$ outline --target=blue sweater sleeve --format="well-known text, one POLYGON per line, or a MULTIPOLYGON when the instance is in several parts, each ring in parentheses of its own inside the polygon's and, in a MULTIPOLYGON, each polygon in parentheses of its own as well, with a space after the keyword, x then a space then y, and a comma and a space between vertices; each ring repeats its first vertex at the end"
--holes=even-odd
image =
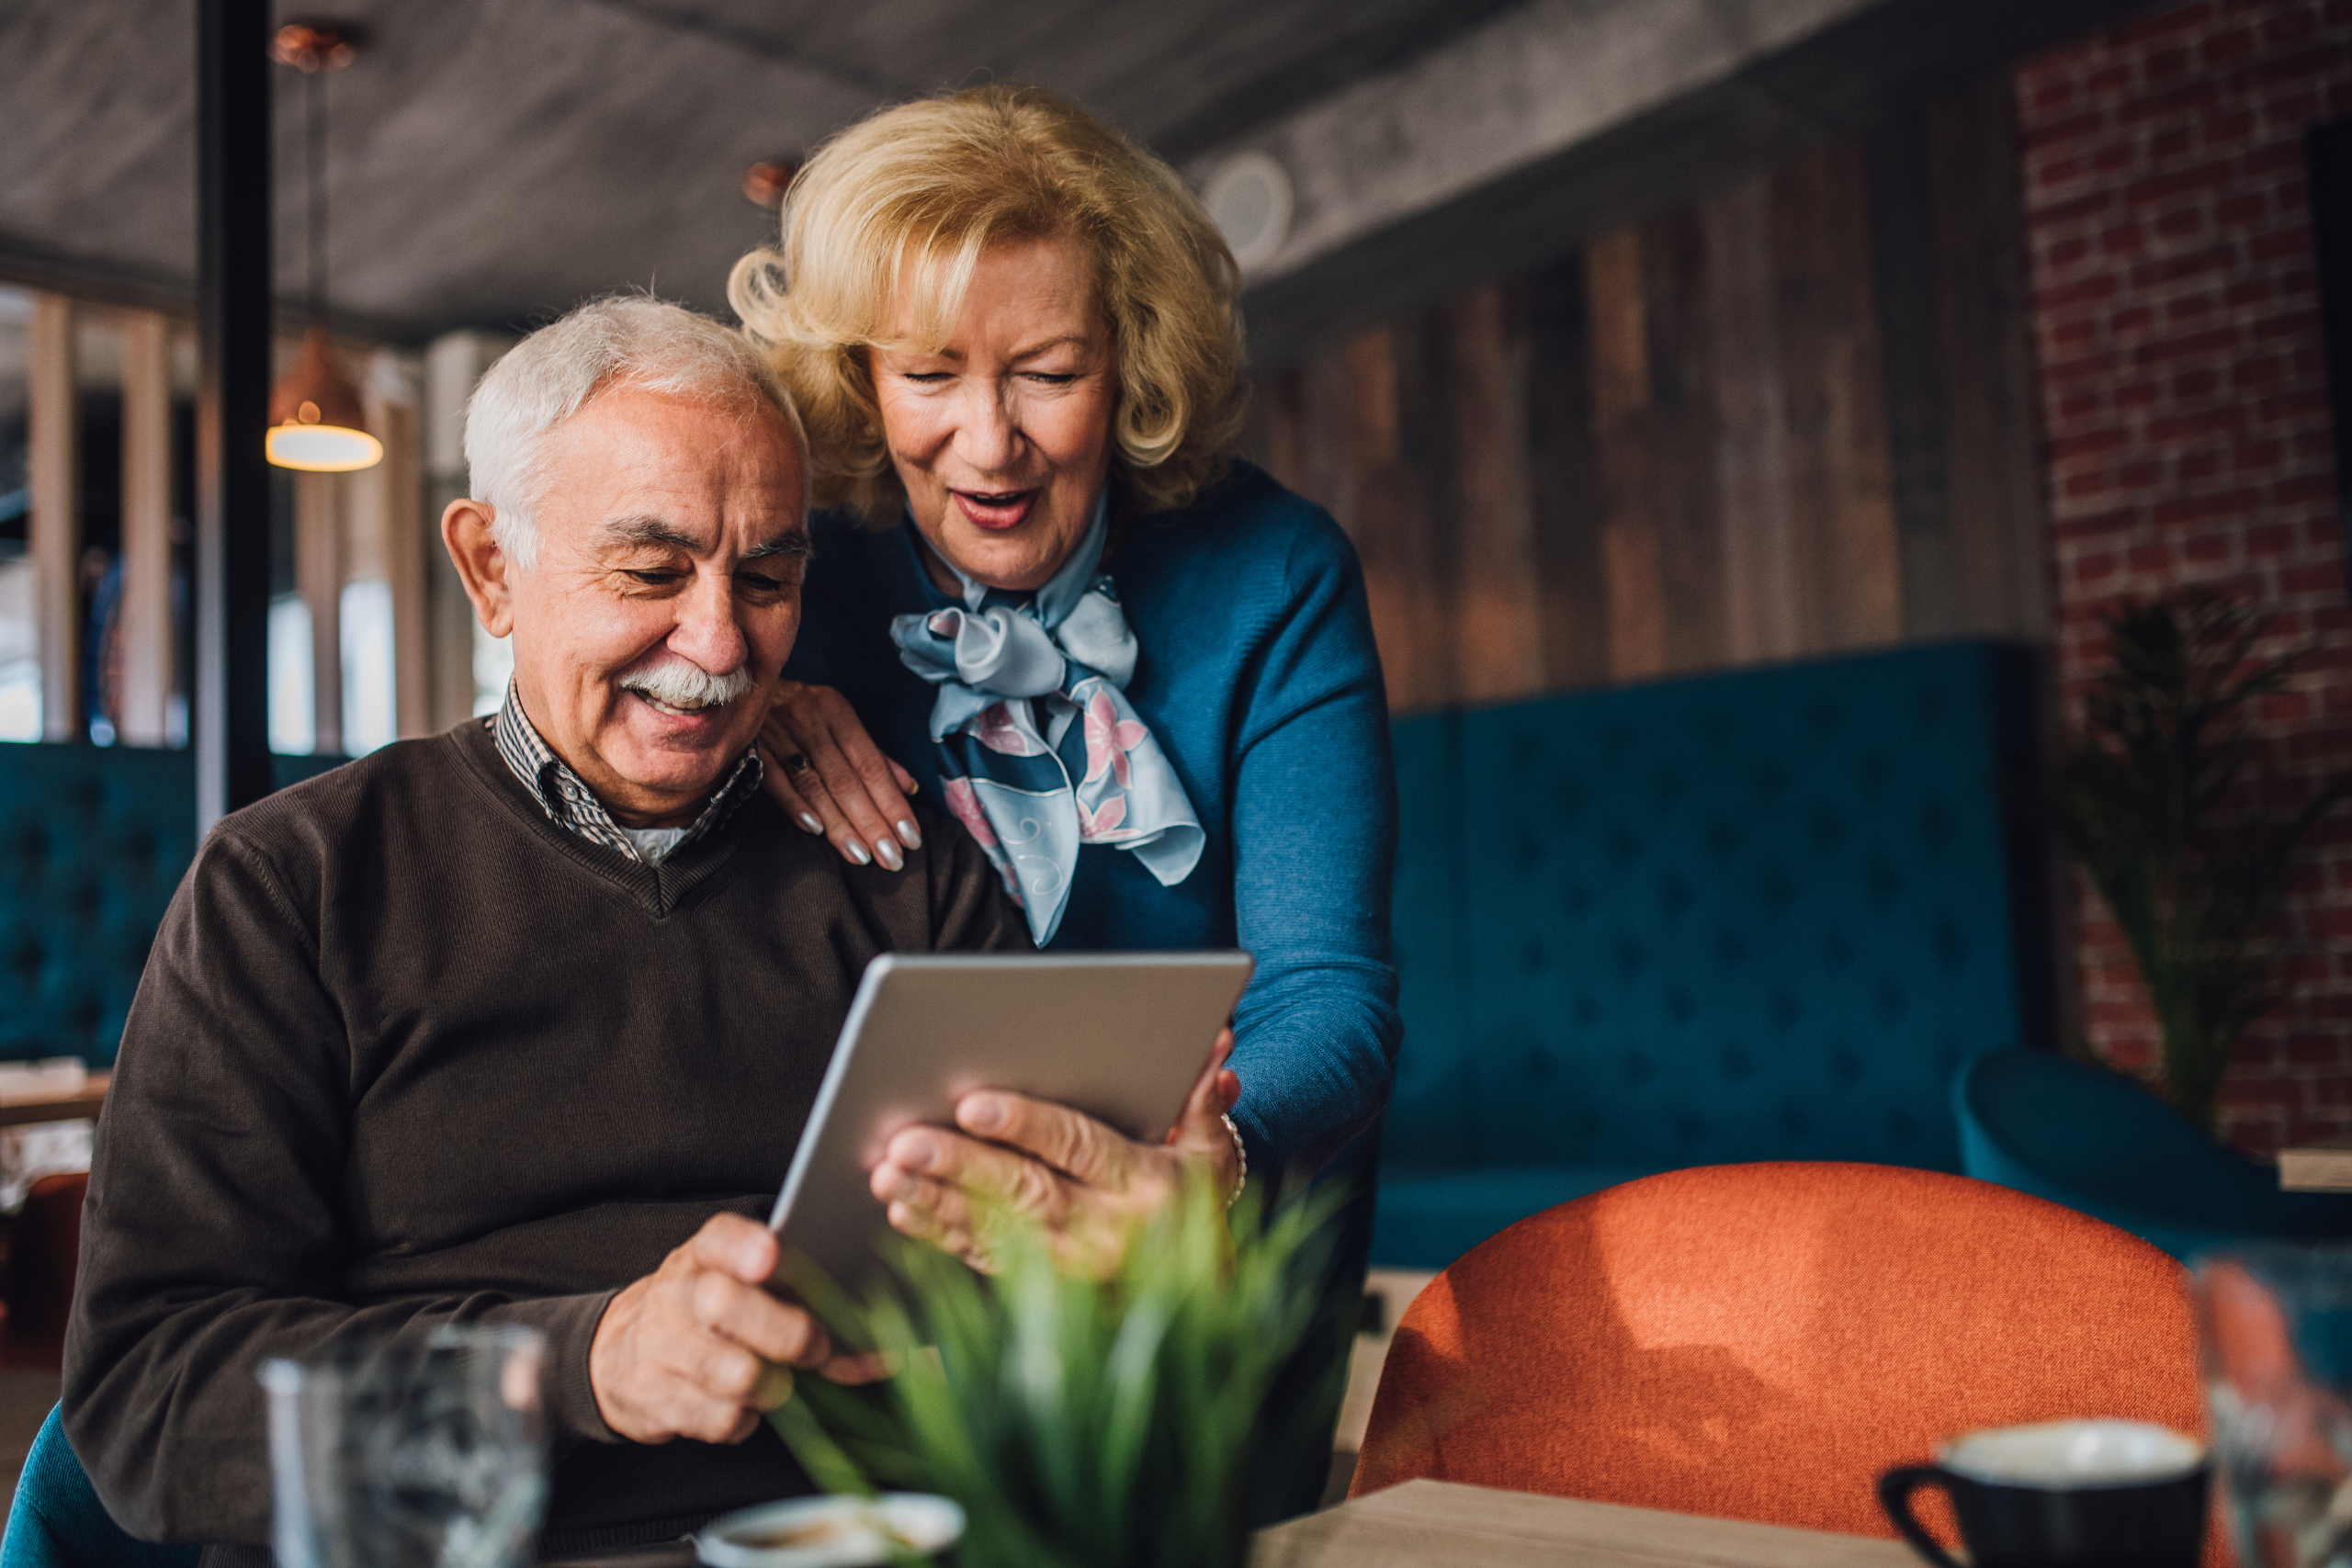
POLYGON ((1385 691, 1360 567, 1343 535, 1325 518, 1294 535, 1284 568, 1287 613, 1238 678, 1247 698, 1235 744, 1230 810, 1237 940, 1257 958, 1257 974, 1237 1013, 1234 1066, 1243 1091, 1235 1113, 1254 1170, 1273 1176, 1319 1168, 1385 1105, 1402 1032, 1389 942, 1389 909, 1397 813, 1385 691))

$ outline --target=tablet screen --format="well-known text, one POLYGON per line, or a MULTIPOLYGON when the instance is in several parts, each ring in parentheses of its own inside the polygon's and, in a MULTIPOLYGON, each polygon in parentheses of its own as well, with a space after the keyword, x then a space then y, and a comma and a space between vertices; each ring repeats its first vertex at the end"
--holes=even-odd
POLYGON ((1227 1023, 1252 968, 1247 953, 1226 952, 994 955, 884 954, 868 964, 772 1215, 771 1227, 853 1294, 862 1295, 881 1265, 876 1243, 888 1233, 885 1206, 869 1191, 868 1174, 891 1134, 913 1122, 951 1125, 955 1100, 978 1088, 998 1089, 1072 1107, 1141 1142, 1159 1142, 1179 1115, 1219 1030, 1227 1023))

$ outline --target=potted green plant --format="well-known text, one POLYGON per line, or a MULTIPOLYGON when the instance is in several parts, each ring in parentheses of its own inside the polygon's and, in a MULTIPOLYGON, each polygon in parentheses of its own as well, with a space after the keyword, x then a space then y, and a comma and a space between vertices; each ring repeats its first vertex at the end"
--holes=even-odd
POLYGON ((803 1295, 846 1343, 881 1352, 894 1371, 869 1388, 845 1388, 807 1376, 771 1419, 810 1476, 830 1492, 871 1493, 877 1485, 941 1494, 962 1505, 968 1528, 956 1556, 963 1568, 1092 1568, 1105 1564, 1237 1568, 1245 1557, 1253 1491, 1267 1456, 1314 1441, 1335 1400, 1354 1322, 1322 1289, 1330 1202, 1288 1203, 1262 1222, 1250 1194, 1229 1213, 1217 1196, 1196 1185, 1136 1232, 1106 1272, 1069 1269, 1036 1230, 1009 1222, 993 1226, 987 1247, 996 1271, 984 1277, 941 1252, 909 1242, 894 1249, 895 1283, 858 1309, 820 1280, 795 1279, 803 1295), (1268 1407, 1280 1371, 1316 1336, 1329 1336, 1329 1382, 1283 1409, 1268 1407))
POLYGON ((2281 998, 2276 923, 2298 849, 2313 824, 2352 789, 2352 780, 2332 780, 2291 814, 2267 808, 2256 767, 2254 712, 2260 699, 2282 689, 2308 650, 2256 657, 2268 623, 2240 602, 2194 590, 2151 602, 2124 604, 2104 616, 2111 657, 2085 700, 2083 724, 2064 753, 2055 789, 2052 828, 2112 914, 2132 954, 2161 1030, 2161 1085, 2171 1104, 2202 1128, 2215 1129, 2218 1090, 2233 1051, 2249 1024, 2281 998))

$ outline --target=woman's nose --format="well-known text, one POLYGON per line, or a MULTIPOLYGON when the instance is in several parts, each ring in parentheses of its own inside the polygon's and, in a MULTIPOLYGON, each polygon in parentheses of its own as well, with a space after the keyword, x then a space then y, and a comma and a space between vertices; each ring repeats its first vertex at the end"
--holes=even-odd
POLYGON ((978 382, 967 396, 956 436, 957 455, 970 467, 984 473, 1005 472, 1015 466, 1022 442, 1018 423, 1006 389, 1001 382, 978 382))

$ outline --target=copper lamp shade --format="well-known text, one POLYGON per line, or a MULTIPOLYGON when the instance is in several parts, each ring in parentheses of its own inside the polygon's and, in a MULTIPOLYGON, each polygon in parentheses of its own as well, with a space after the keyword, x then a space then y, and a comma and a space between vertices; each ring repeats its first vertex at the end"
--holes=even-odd
POLYGON ((357 389, 333 360, 324 327, 314 324, 307 333, 300 359, 273 387, 269 409, 268 461, 279 467, 315 471, 350 471, 371 467, 382 458, 382 444, 364 430, 365 417, 357 389))

